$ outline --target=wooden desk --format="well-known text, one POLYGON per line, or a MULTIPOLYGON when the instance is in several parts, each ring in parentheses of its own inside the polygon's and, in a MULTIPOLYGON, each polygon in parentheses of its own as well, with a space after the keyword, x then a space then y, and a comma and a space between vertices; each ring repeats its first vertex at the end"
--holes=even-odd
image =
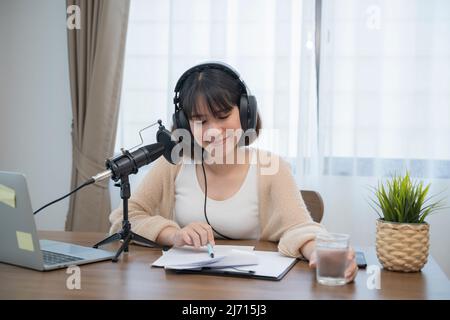
MULTIPOLYGON (((160 250, 136 245, 132 245, 128 254, 122 255, 118 263, 107 261, 81 266, 81 290, 70 290, 66 288, 66 282, 70 274, 66 274, 66 269, 44 272, 36 271, 0 263, 0 299, 167 299, 338 299, 450 299, 450 285, 446 276, 431 257, 421 273, 400 273, 381 270, 381 290, 368 290, 366 283, 368 276, 365 270, 360 270, 355 282, 341 287, 330 287, 319 285, 315 279, 315 272, 309 268, 306 262, 299 261, 281 281, 272 281, 207 275, 175 274, 159 268, 149 267, 161 254, 160 250)), ((40 232, 41 238, 64 241, 89 246, 104 238, 102 233, 40 232)), ((275 243, 251 241, 236 241, 235 244, 255 245, 257 250, 276 250, 275 243)), ((379 265, 373 248, 363 248, 368 265, 373 264, 379 265)), ((119 242, 104 248, 116 252, 119 242)), ((216 241, 220 244, 228 243, 231 241, 216 241)))

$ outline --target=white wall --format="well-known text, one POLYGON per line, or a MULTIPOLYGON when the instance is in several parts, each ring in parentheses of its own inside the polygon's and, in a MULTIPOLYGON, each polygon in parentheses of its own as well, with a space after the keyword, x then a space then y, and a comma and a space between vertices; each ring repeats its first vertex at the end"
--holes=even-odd
MULTIPOLYGON (((36 1, 16 0, 0 0, 0 7, 0 170, 21 172, 26 174, 33 210, 69 191, 71 168, 71 138, 70 134, 72 117, 71 113, 67 50, 66 7, 65 1, 45 0, 36 1)), ((68 206, 68 199, 48 208, 37 215, 36 219, 38 229, 49 230, 63 230, 68 206)))

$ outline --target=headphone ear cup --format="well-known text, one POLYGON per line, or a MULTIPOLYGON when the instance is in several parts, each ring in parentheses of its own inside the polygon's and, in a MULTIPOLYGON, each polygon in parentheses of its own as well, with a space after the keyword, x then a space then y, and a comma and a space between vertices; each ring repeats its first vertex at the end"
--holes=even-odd
POLYGON ((178 129, 179 127, 179 125, 177 117, 177 112, 174 112, 172 116, 173 129, 178 129))
POLYGON ((249 96, 248 97, 248 129, 255 130, 256 130, 257 120, 257 101, 255 97, 256 96, 251 95, 249 96))
POLYGON ((175 112, 174 116, 177 124, 177 128, 182 129, 188 130, 191 133, 190 126, 188 119, 187 119, 183 110, 181 110, 176 112, 175 112))
POLYGON ((240 147, 241 146, 248 145, 254 141, 257 137, 256 132, 257 110, 257 102, 255 97, 251 95, 249 96, 242 94, 240 102, 240 116, 241 126, 243 130, 243 135, 238 143, 240 147))
POLYGON ((246 94, 242 94, 240 100, 239 110, 240 112, 240 117, 241 127, 244 133, 248 130, 248 101, 247 96, 246 94))

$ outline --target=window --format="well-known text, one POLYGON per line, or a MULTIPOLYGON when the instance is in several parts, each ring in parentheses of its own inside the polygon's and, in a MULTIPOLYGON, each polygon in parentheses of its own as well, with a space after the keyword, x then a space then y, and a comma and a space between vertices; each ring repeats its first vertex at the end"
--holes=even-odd
POLYGON ((347 0, 343 1, 323 1, 320 89, 320 129, 325 174, 360 175, 387 175, 408 168, 413 175, 421 177, 450 178, 450 41, 450 2, 443 0, 424 1, 420 0, 369 1, 365 0, 347 0))

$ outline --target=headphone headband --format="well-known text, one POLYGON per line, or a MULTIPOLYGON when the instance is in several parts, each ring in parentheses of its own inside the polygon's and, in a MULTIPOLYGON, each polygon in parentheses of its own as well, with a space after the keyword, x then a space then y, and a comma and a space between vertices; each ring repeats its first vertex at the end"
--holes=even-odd
POLYGON ((192 67, 184 72, 177 82, 174 91, 175 92, 174 101, 173 101, 177 110, 181 109, 178 104, 179 100, 179 93, 183 85, 186 80, 192 73, 196 72, 200 72, 209 69, 215 69, 223 71, 229 75, 233 78, 239 81, 241 88, 246 95, 251 95, 250 91, 245 82, 241 78, 240 74, 231 66, 225 63, 218 61, 211 61, 213 62, 208 62, 197 65, 192 67))

